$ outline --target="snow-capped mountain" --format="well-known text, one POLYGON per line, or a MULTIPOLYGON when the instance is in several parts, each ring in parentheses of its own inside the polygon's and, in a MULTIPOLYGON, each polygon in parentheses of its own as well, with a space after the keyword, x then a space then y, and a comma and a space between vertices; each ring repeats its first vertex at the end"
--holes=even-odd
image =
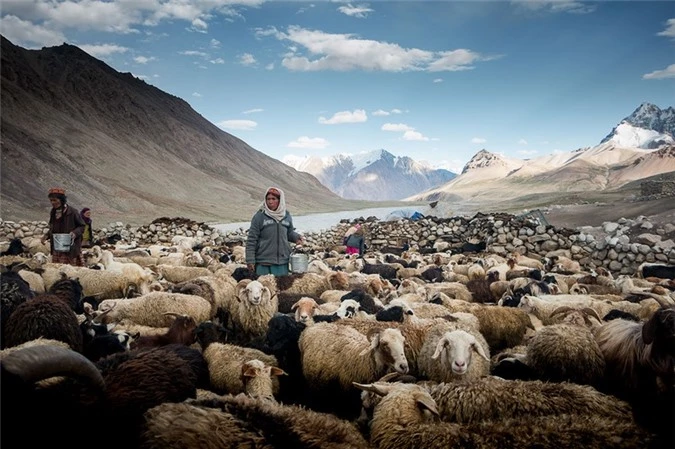
POLYGON ((444 169, 437 169, 415 161, 408 157, 397 157, 383 149, 351 155, 341 154, 322 158, 314 156, 298 157, 291 156, 284 158, 283 162, 297 170, 312 174, 326 187, 345 198, 379 201, 388 200, 399 200, 442 184, 454 178, 456 174, 444 169))
POLYGON ((460 175, 443 185, 405 199, 414 201, 448 199, 453 201, 466 200, 485 200, 498 201, 510 198, 547 193, 559 193, 609 190, 615 189, 629 182, 665 173, 675 172, 675 146, 673 135, 675 128, 675 109, 671 107, 663 110, 649 103, 644 103, 631 114, 621 121, 599 145, 564 153, 554 154, 527 160, 512 159, 484 150, 479 151, 465 166, 460 175))
POLYGON ((611 142, 617 146, 650 149, 655 149, 662 145, 674 143, 675 129, 675 109, 672 107, 662 110, 656 106, 650 103, 643 103, 629 116, 624 119, 613 129, 611 133, 602 140, 601 143, 611 142))

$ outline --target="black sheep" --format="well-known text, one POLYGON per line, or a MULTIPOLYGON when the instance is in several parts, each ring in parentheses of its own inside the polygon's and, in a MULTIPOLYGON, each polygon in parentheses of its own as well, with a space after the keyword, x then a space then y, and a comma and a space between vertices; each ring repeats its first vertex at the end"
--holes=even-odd
POLYGON ((374 314, 383 309, 383 307, 376 304, 374 298, 362 289, 354 289, 340 298, 341 301, 352 299, 358 302, 361 310, 369 314, 374 314))
POLYGON ((43 293, 30 300, 18 305, 7 321, 5 328, 5 338, 3 342, 5 347, 15 346, 41 337, 66 342, 74 351, 83 352, 83 336, 75 313, 68 304, 59 297, 55 295, 43 293))
POLYGON ((22 255, 28 251, 19 238, 13 238, 10 242, 8 249, 0 253, 0 256, 13 255, 22 255))

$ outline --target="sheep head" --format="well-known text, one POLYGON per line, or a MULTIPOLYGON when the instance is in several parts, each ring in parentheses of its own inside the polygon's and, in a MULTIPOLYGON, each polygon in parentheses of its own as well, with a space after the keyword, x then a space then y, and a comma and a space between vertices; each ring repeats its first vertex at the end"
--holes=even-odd
POLYGON ((399 329, 388 328, 381 330, 373 329, 368 333, 369 347, 366 348, 358 355, 363 356, 371 353, 374 358, 377 369, 392 369, 398 373, 405 374, 408 372, 409 368, 404 349, 404 343, 405 339, 399 329))
POLYGON ((481 344, 477 341, 475 337, 467 332, 462 330, 455 330, 450 332, 446 332, 438 342, 434 353, 431 358, 436 360, 442 353, 441 363, 444 365, 450 364, 450 368, 454 374, 462 375, 466 373, 471 362, 472 354, 474 350, 482 357, 488 361, 490 360, 481 344))
POLYGON ((296 321, 305 323, 311 320, 315 313, 318 305, 314 299, 307 297, 303 297, 291 306, 291 311, 295 311, 295 319, 296 321))
MULTIPOLYGON (((262 283, 256 280, 254 281, 249 280, 245 285, 241 285, 238 289, 238 293, 237 297, 240 302, 248 302, 253 305, 258 305, 271 300, 271 292, 269 288, 262 285, 262 283)), ((243 280, 238 284, 242 284, 243 280)))

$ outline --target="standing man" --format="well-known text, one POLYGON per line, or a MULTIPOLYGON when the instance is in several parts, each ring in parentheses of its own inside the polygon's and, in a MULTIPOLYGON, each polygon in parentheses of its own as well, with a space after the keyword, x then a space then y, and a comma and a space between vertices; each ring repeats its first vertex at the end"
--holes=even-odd
POLYGON ((50 241, 51 254, 53 263, 60 263, 78 266, 84 266, 81 249, 82 239, 85 224, 78 211, 68 206, 64 188, 55 188, 49 189, 48 198, 52 207, 50 212, 49 229, 48 233, 44 235, 41 240, 44 243, 48 238, 50 241), (70 234, 71 244, 68 251, 56 251, 53 239, 53 234, 70 234))

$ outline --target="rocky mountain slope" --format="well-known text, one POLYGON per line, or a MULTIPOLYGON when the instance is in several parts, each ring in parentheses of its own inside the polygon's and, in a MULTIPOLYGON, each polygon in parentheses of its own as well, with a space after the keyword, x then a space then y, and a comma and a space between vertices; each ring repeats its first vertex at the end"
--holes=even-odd
POLYGON ((224 222, 249 219, 262 200, 265 187, 275 184, 285 190, 290 210, 294 213, 354 209, 368 205, 346 201, 323 186, 313 176, 298 171, 254 149, 241 140, 221 130, 198 114, 183 100, 162 91, 127 73, 120 73, 76 47, 69 45, 32 50, 22 49, 2 37, 1 50, 1 169, 2 220, 39 220, 48 218, 49 204, 46 197, 49 187, 60 186, 66 188, 70 204, 91 207, 98 222, 115 221, 147 223, 160 216, 186 216, 196 220, 224 222))
POLYGON ((675 111, 672 107, 664 110, 645 102, 629 116, 620 122, 606 138, 596 146, 565 153, 555 154, 527 160, 509 158, 484 150, 479 151, 465 166, 460 176, 439 187, 408 198, 419 201, 430 201, 443 200, 448 202, 472 204, 491 204, 492 209, 517 204, 543 204, 559 202, 567 203, 574 198, 591 197, 617 191, 628 183, 663 174, 675 172, 675 147, 671 133, 675 125, 675 111), (657 149, 648 149, 656 145, 657 149))

